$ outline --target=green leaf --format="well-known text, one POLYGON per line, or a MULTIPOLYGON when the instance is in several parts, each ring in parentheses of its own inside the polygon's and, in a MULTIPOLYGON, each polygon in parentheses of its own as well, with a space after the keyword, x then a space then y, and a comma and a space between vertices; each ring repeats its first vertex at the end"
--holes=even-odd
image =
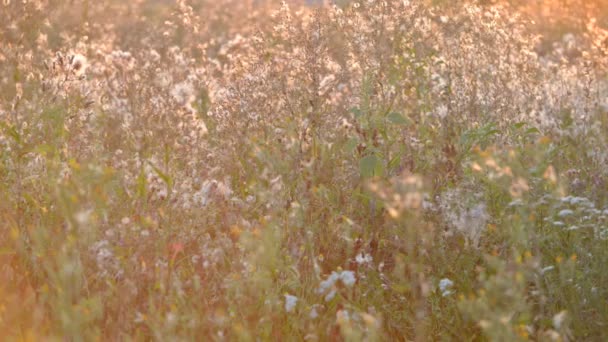
POLYGON ((395 157, 389 162, 388 167, 389 171, 392 171, 400 166, 401 162, 401 157, 402 156, 398 155, 395 157))
POLYGON ((349 154, 354 152, 359 143, 358 139, 355 137, 353 137, 349 139, 345 145, 345 149, 348 154, 349 152, 349 154))
POLYGON ((391 122, 398 125, 409 125, 411 124, 411 120, 410 120, 399 113, 395 112, 392 112, 388 114, 386 118, 391 122))
POLYGON ((540 133, 540 132, 536 127, 532 127, 532 128, 527 129, 525 133, 528 134, 540 133))
POLYGON ((360 159, 359 163, 360 171, 362 177, 372 177, 374 174, 375 166, 377 162, 377 158, 375 155, 371 154, 360 159))
POLYGON ((489 141, 491 137, 501 132, 495 128, 495 123, 491 122, 481 127, 471 129, 462 134, 460 141, 460 144, 465 147, 464 150, 468 150, 475 144, 486 145, 489 141))
POLYGON ((520 122, 513 124, 513 126, 515 129, 519 129, 523 127, 528 123, 525 122, 520 122))
POLYGON ((359 163, 360 171, 362 177, 367 178, 375 176, 381 176, 383 172, 383 166, 381 160, 374 154, 370 154, 360 159, 359 163))

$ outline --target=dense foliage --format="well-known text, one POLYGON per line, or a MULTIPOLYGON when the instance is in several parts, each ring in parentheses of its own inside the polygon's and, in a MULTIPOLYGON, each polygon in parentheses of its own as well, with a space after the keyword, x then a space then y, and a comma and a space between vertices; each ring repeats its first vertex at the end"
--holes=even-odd
POLYGON ((604 1, 338 1, 333 5, 234 0, 160 1, 4 1, 0 5, 0 332, 3 340, 458 340, 606 340, 608 316, 608 142, 608 4, 604 1))

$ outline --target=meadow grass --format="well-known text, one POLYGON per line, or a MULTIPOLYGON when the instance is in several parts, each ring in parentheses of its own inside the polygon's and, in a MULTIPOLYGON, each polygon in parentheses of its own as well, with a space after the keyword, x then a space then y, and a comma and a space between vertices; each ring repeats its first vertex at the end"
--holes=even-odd
POLYGON ((169 340, 289 341, 294 340, 381 341, 385 340, 538 341, 605 340, 608 317, 608 173, 608 18, 606 1, 576 1, 567 9, 558 1, 532 3, 512 1, 342 1, 334 5, 238 1, 8 1, 0 3, 0 338, 10 341, 169 340))

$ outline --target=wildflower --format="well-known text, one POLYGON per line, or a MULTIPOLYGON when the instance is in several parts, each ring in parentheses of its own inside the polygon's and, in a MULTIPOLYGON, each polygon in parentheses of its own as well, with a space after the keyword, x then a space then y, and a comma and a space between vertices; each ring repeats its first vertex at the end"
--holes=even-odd
POLYGON ((450 190, 442 194, 439 199, 439 210, 441 211, 446 222, 449 222, 452 231, 456 231, 464 235, 470 243, 471 241, 474 246, 478 246, 479 241, 491 217, 486 209, 487 207, 485 203, 480 201, 462 201, 463 196, 465 196, 464 190, 459 189, 450 190))
POLYGON ((335 289, 332 289, 324 298, 325 301, 328 302, 332 300, 335 296, 337 292, 335 289))
POLYGON ((526 340, 528 339, 529 335, 528 328, 527 326, 523 324, 519 324, 516 329, 519 336, 526 340))
POLYGON ((320 293, 324 293, 329 289, 333 287, 338 279, 339 279, 339 275, 335 272, 331 272, 333 273, 325 280, 320 283, 320 286, 318 292, 320 293))
POLYGON ((335 286, 336 283, 339 279, 346 287, 351 287, 356 281, 355 273, 352 271, 342 271, 338 273, 338 272, 333 271, 327 279, 321 282, 318 292, 321 293, 325 293, 329 289, 335 286))
POLYGON ((321 281, 319 288, 317 291, 318 293, 324 295, 325 302, 331 301, 335 296, 337 292, 336 287, 338 281, 340 281, 344 286, 348 287, 352 287, 356 281, 356 277, 354 271, 344 271, 338 272, 334 271, 328 276, 326 280, 321 281))
POLYGON ((314 319, 318 317, 319 315, 316 308, 317 305, 314 305, 311 310, 309 314, 309 317, 312 319, 314 319))
POLYGON ((356 281, 356 279, 355 275, 353 271, 342 271, 340 275, 340 279, 345 286, 349 287, 353 286, 356 281))
POLYGON ((553 325, 555 329, 560 330, 563 324, 567 317, 567 312, 566 310, 562 310, 562 311, 555 315, 552 320, 553 325))
POLYGON ((90 221, 93 210, 91 209, 88 209, 80 211, 79 212, 75 214, 75 221, 80 225, 86 225, 90 221))
POLYGON ((544 269, 540 270, 540 274, 544 274, 555 269, 555 266, 546 266, 548 267, 544 267, 542 268, 544 269))
POLYGON ((70 66, 72 70, 72 71, 75 75, 80 76, 84 74, 88 66, 86 57, 80 54, 76 54, 72 56, 70 66))
POLYGON ((441 105, 436 109, 436 113, 439 118, 444 119, 446 116, 447 118, 448 111, 448 107, 445 105, 441 105))
POLYGON ((134 322, 137 323, 143 323, 146 319, 146 315, 141 313, 142 312, 136 311, 134 322))
POLYGON ((166 321, 169 326, 174 326, 177 324, 178 318, 176 314, 172 312, 168 312, 166 316, 166 321))
POLYGON ((286 312, 292 312, 297 304, 298 298, 295 296, 287 294, 285 294, 285 308, 286 312))
POLYGON ((567 196, 565 199, 569 200, 569 203, 573 205, 576 205, 584 203, 589 203, 589 201, 587 198, 583 197, 577 197, 567 196))
POLYGON ((360 253, 355 257, 355 260, 359 265, 366 264, 366 263, 371 264, 373 260, 372 256, 370 254, 360 253))
POLYGON ((447 278, 444 278, 440 280, 439 284, 439 288, 442 293, 443 298, 444 297, 448 296, 454 292, 450 289, 452 288, 454 284, 451 280, 447 278))
POLYGON ((171 90, 170 93, 176 102, 184 106, 188 105, 190 103, 195 100, 193 85, 189 81, 185 81, 175 85, 171 90))

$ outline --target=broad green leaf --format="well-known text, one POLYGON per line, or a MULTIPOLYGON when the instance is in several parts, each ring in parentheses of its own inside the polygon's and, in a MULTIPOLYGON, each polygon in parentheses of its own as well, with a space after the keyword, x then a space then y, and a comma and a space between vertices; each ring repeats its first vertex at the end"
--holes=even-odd
POLYGON ((359 165, 361 176, 365 178, 376 176, 381 176, 383 172, 383 166, 381 161, 375 154, 371 154, 360 159, 359 165))
POLYGON ((520 122, 513 124, 513 126, 515 129, 519 129, 525 126, 526 124, 526 122, 520 122))
POLYGON ((540 132, 536 127, 532 127, 532 128, 527 129, 525 133, 527 134, 540 133, 540 132))
POLYGON ((388 114, 386 118, 391 122, 398 125, 410 125, 411 121, 410 120, 399 113, 395 112, 392 112, 388 114))
POLYGON ((360 159, 359 165, 360 169, 360 172, 362 177, 372 177, 374 174, 375 166, 377 162, 377 158, 375 155, 371 154, 360 159))

